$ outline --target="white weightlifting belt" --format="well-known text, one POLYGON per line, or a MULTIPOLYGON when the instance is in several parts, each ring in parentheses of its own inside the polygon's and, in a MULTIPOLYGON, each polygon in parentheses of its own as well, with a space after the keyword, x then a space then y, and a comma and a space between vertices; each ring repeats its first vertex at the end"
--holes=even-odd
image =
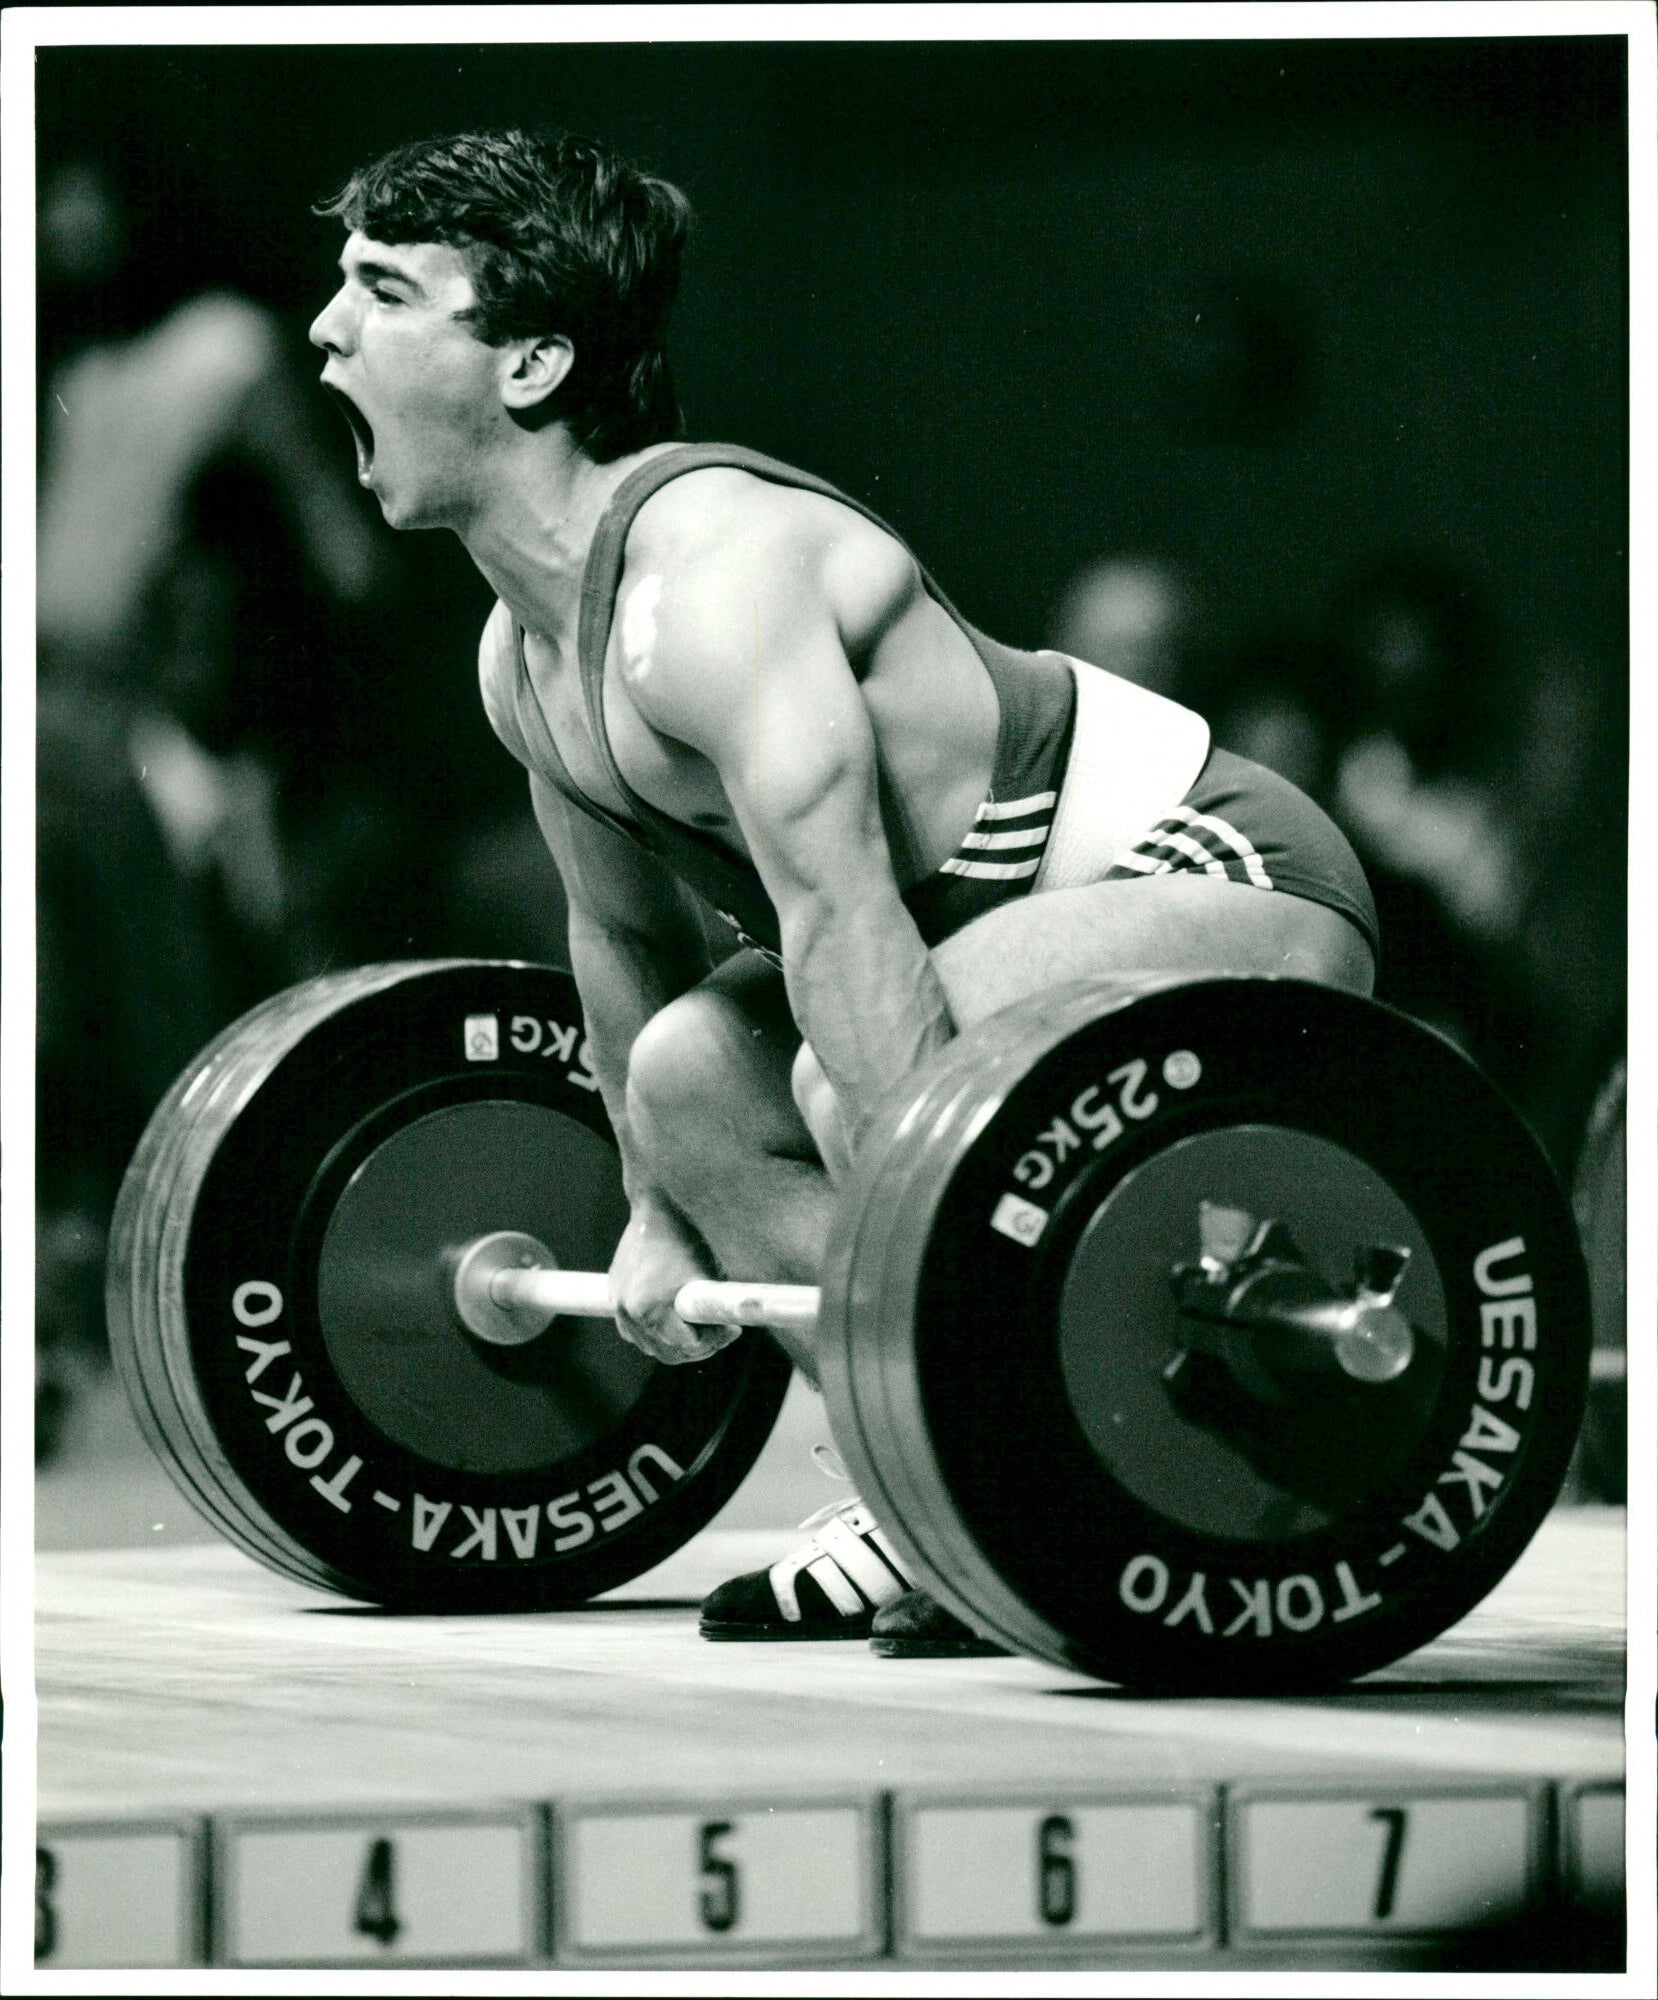
POLYGON ((1101 668, 1063 654, 1076 679, 1077 702, 1072 741, 1052 827, 1032 893, 1098 882, 1120 854, 1134 845, 1151 826, 1179 806, 1202 769, 1210 748, 1209 724, 1195 711, 1101 668))

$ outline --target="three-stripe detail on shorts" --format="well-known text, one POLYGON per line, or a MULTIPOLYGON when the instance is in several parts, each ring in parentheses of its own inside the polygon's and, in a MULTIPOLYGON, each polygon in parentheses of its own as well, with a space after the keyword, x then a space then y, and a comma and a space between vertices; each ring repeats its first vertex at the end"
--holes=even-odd
POLYGON ((1276 887, 1260 853, 1241 830, 1219 816, 1180 806, 1155 824, 1132 848, 1118 857, 1104 879, 1120 879, 1182 871, 1199 871, 1269 890, 1276 887))
POLYGON ((1058 793, 1050 790, 1015 800, 982 803, 978 809, 973 830, 966 835, 957 853, 943 863, 940 872, 983 880, 1013 880, 1033 876, 1039 868, 1052 825, 1058 793))

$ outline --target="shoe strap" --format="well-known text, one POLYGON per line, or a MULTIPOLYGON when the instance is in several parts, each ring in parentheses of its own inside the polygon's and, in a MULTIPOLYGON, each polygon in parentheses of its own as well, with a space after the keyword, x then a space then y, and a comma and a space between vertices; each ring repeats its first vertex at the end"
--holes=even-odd
POLYGON ((862 1505, 854 1494, 832 1501, 819 1508, 798 1524, 802 1532, 814 1530, 832 1518, 862 1505))
POLYGON ((832 1558, 858 1587, 869 1602, 878 1608, 909 1588, 908 1580, 889 1563, 873 1543, 875 1525, 872 1517, 863 1509, 863 1520, 855 1523, 852 1517, 843 1517, 825 1524, 815 1538, 826 1555, 832 1558))
POLYGON ((803 1572, 812 1576, 836 1611, 850 1619, 871 1608, 879 1608, 912 1586, 897 1557, 867 1508, 855 1496, 836 1502, 808 1518, 802 1527, 817 1528, 809 1541, 774 1564, 767 1575, 784 1621, 800 1623, 802 1616, 795 1579, 803 1572))

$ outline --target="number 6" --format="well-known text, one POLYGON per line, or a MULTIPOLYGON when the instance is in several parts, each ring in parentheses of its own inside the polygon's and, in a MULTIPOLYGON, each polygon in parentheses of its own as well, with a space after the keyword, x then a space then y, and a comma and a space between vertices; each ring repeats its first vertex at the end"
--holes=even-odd
POLYGON ((1041 1820, 1038 1836, 1038 1907, 1042 1921, 1053 1928, 1067 1925, 1074 1919, 1076 1903, 1076 1867, 1069 1850, 1075 1831, 1070 1819, 1062 1815, 1051 1815, 1041 1820))
POLYGON ((56 1883, 57 1871, 55 1854, 48 1848, 37 1846, 35 1880, 35 1932, 34 1949, 37 1962, 49 1959, 54 1953, 57 1943, 57 1916, 51 1898, 56 1883))

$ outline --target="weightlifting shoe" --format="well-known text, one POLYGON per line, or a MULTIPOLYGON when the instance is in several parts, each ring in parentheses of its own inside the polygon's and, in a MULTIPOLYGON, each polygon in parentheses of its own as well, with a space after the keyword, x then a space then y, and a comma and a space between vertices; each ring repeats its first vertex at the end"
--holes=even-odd
POLYGON ((910 1592, 910 1578, 867 1507, 854 1496, 828 1504, 800 1525, 814 1531, 809 1541, 771 1566, 731 1579, 711 1593, 701 1606, 701 1635, 712 1640, 862 1639, 868 1636, 877 1610, 910 1592))
POLYGON ((917 1658, 1006 1656, 1008 1649, 983 1637, 923 1591, 912 1588, 883 1605, 872 1619, 870 1646, 874 1654, 891 1658, 917 1658))

